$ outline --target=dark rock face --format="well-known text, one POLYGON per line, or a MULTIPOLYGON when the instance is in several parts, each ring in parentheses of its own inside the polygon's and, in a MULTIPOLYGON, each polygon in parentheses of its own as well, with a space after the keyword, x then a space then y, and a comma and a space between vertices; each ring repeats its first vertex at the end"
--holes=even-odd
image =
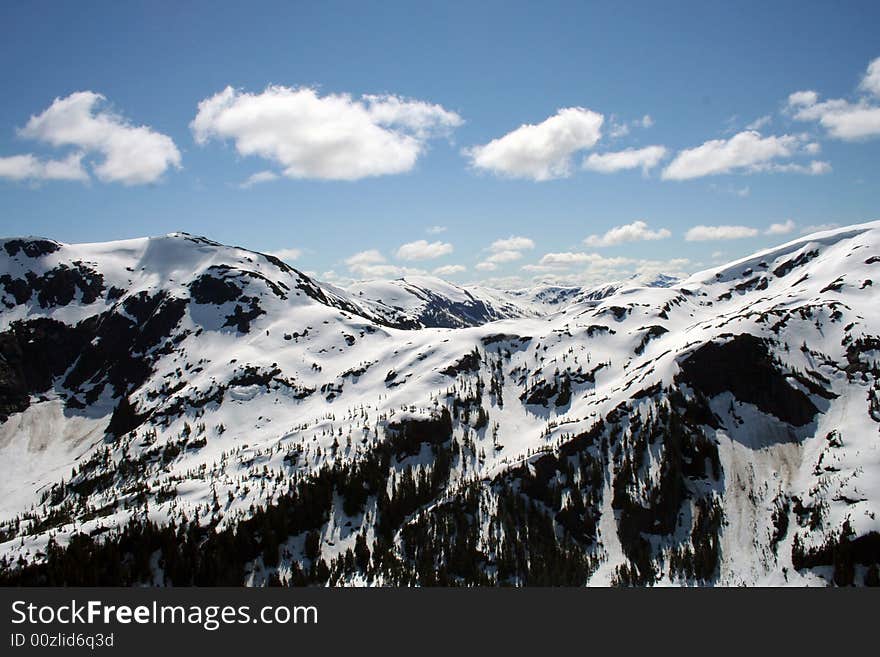
POLYGON ((48 272, 41 279, 37 279, 31 283, 32 287, 38 291, 38 302, 42 308, 67 305, 73 301, 77 290, 81 292, 83 304, 90 304, 97 300, 101 295, 104 289, 103 276, 99 273, 79 262, 74 262, 74 268, 70 268, 63 264, 48 272))
POLYGON ((557 395, 559 391, 559 387, 555 381, 541 381, 531 387, 520 395, 520 399, 524 404, 535 405, 541 405, 546 407, 550 399, 557 395))
POLYGON ((773 270, 773 274, 778 277, 782 277, 788 274, 794 269, 803 265, 818 256, 818 250, 810 250, 812 251, 805 252, 791 259, 786 261, 773 270))
POLYGON ((242 292, 241 288, 234 283, 230 281, 217 278, 209 274, 203 274, 189 285, 192 298, 197 304, 212 304, 219 305, 239 298, 242 292))
POLYGON ((387 430, 393 453, 401 458, 418 454, 423 442, 433 445, 439 445, 452 438, 452 426, 451 415, 445 407, 439 417, 420 420, 407 420, 389 424, 387 430))
POLYGON ((460 374, 470 372, 475 372, 479 371, 481 362, 480 354, 475 350, 463 356, 456 362, 441 371, 444 375, 454 377, 460 374))
POLYGON ((763 411, 795 426, 802 426, 810 422, 819 411, 806 394, 790 385, 774 363, 765 342, 754 336, 744 333, 723 344, 711 342, 699 348, 678 364, 681 371, 676 377, 676 382, 684 383, 710 396, 730 391, 739 401, 753 404, 763 411))
POLYGON ((84 322, 74 328, 51 319, 42 318, 12 324, 10 329, 0 334, 0 421, 5 421, 10 414, 23 411, 28 407, 30 395, 47 391, 52 385, 55 378, 63 374, 75 360, 91 336, 90 327, 84 322))
POLYGON ((640 355, 644 352, 648 344, 651 340, 664 334, 669 332, 664 326, 654 325, 647 328, 642 339, 635 349, 635 354, 640 355))
POLYGON ((0 283, 6 293, 12 297, 14 303, 4 302, 8 308, 12 308, 17 304, 24 304, 29 300, 32 294, 32 290, 26 279, 14 279, 7 274, 0 276, 0 283))
POLYGON ((31 240, 13 239, 5 242, 4 248, 10 257, 15 257, 19 252, 23 252, 26 257, 35 258, 50 254, 60 249, 61 245, 54 241, 41 239, 31 240))
POLYGON ((251 322, 261 315, 266 313, 260 306, 256 298, 252 298, 246 311, 241 304, 236 304, 233 313, 225 317, 224 327, 235 327, 240 333, 249 333, 251 322))
POLYGON ((40 308, 48 308, 67 305, 74 301, 78 291, 81 293, 81 301, 84 305, 93 303, 103 294, 104 286, 103 276, 81 262, 74 262, 72 267, 62 264, 39 276, 32 272, 28 272, 23 279, 14 279, 7 274, 0 277, 0 283, 6 293, 13 297, 17 304, 27 303, 35 292, 40 308))
POLYGON ((487 346, 498 343, 511 342, 517 342, 521 344, 528 342, 533 338, 509 334, 494 334, 481 338, 481 343, 485 346, 487 346))
MULTIPOLYGON (((84 345, 74 366, 64 381, 64 385, 72 390, 76 390, 88 382, 96 384, 103 383, 113 385, 115 395, 126 394, 142 385, 152 370, 152 361, 157 354, 147 353, 158 347, 164 348, 185 311, 188 300, 169 297, 164 293, 151 296, 145 293, 125 299, 123 303, 125 309, 136 321, 117 313, 106 313, 93 319, 96 325, 89 341, 84 345)), ((94 401, 103 389, 103 385, 94 385, 87 394, 88 401, 94 401)))

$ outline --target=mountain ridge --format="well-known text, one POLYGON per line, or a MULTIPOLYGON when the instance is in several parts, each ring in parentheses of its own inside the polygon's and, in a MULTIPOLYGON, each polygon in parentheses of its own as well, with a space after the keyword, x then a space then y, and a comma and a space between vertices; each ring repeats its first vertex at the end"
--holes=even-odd
MULTIPOLYGON (((714 584, 869 582, 876 572, 878 462, 873 456, 880 416, 877 368, 880 322, 872 304, 872 270, 880 261, 880 221, 810 235, 659 288, 625 284, 569 296, 547 317, 512 295, 473 295, 456 287, 440 295, 423 280, 360 287, 361 295, 322 284, 269 256, 183 234, 104 245, 63 245, 48 239, 2 241, 0 340, 0 453, 11 475, 0 491, 0 552, 8 559, 4 577, 48 577, 78 535, 95 551, 127 534, 133 521, 188 523, 210 549, 225 551, 218 538, 247 526, 256 544, 231 560, 240 567, 227 583, 441 583, 427 574, 445 566, 445 583, 714 584), (255 522, 327 487, 336 492, 299 520, 286 520, 273 529, 255 522), (367 493, 355 495, 344 482, 359 481, 367 493), (536 560, 557 565, 545 573, 536 560), (20 556, 30 567, 11 567, 20 556)), ((156 560, 128 582, 185 583, 183 571, 169 580, 168 553, 155 547, 156 560)))

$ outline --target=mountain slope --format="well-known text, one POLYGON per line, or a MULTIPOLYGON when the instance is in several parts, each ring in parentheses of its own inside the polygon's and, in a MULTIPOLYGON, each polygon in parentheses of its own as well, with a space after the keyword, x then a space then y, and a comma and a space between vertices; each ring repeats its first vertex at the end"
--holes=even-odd
POLYGON ((0 364, 0 547, 8 582, 77 583, 295 583, 658 584, 858 584, 875 582, 880 558, 880 453, 877 448, 880 428, 880 323, 873 288, 880 262, 880 221, 812 235, 663 287, 621 286, 596 294, 569 294, 550 316, 532 316, 529 303, 486 298, 432 281, 398 281, 344 291, 317 283, 273 258, 182 234, 101 245, 64 245, 44 239, 6 240, 1 252, 0 364))

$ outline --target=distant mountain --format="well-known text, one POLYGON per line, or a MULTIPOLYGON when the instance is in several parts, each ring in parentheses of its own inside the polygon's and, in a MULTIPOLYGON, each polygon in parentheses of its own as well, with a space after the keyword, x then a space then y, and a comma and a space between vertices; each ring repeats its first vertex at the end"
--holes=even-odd
POLYGON ((627 281, 594 288, 539 287, 508 292, 452 285, 429 277, 357 284, 346 290, 320 283, 270 256, 184 234, 98 244, 65 244, 38 237, 0 240, 0 584, 297 584, 840 585, 877 583, 880 560, 880 324, 873 278, 880 279, 880 221, 810 235, 682 280, 627 281))
POLYGON ((433 277, 409 277, 395 280, 358 282, 348 287, 347 292, 363 309, 363 315, 375 318, 389 325, 404 328, 462 328, 482 325, 496 320, 536 316, 539 312, 530 305, 520 305, 503 292, 477 287, 464 288, 433 277))

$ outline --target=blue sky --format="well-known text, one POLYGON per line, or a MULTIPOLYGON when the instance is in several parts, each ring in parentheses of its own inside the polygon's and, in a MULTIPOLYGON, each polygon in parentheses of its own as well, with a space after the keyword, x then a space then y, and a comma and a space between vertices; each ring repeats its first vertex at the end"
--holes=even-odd
POLYGON ((0 190, 3 235, 38 234, 69 242, 110 240, 182 230, 259 250, 285 252, 299 268, 330 280, 436 272, 455 281, 517 285, 536 280, 589 282, 654 271, 687 272, 792 238, 813 226, 877 219, 880 196, 880 66, 868 68, 880 55, 880 4, 873 2, 520 3, 516 2, 361 3, 50 3, 9 1, 0 5, 0 80, 5 91, 0 110, 0 190), (265 181, 245 185, 255 173, 265 181))

